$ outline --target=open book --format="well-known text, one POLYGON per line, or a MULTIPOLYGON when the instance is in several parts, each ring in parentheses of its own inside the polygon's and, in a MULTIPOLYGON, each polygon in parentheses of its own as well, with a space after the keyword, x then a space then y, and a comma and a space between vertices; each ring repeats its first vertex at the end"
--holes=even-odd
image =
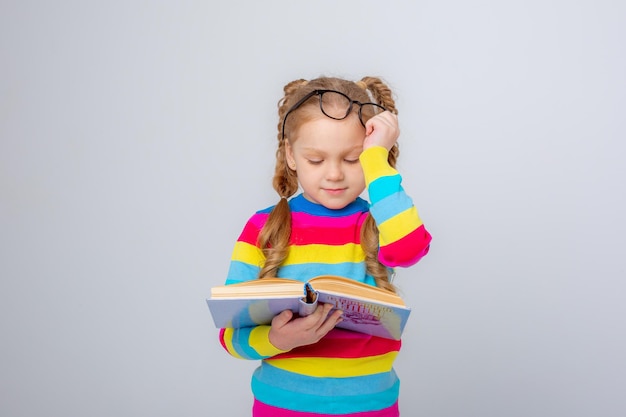
POLYGON ((314 311, 318 303, 332 303, 335 309, 343 310, 343 319, 337 327, 391 339, 399 340, 411 312, 400 296, 392 292, 344 277, 324 275, 313 278, 306 283, 300 281, 282 278, 265 278, 229 285, 216 286, 211 289, 211 296, 207 302, 215 324, 219 328, 238 328, 266 324, 270 324, 273 317, 282 311, 289 309, 303 317, 314 311))

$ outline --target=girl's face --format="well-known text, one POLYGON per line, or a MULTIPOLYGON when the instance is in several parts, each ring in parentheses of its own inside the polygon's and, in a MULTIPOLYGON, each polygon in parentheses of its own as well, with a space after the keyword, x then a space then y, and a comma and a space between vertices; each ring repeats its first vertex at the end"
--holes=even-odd
POLYGON ((365 181, 359 157, 363 149, 363 142, 365 135, 365 130, 356 115, 352 115, 343 120, 334 120, 323 116, 304 123, 297 130, 293 143, 286 141, 286 153, 288 165, 297 172, 298 179, 304 195, 308 200, 322 205, 330 209, 341 209, 356 199, 365 190, 365 181))

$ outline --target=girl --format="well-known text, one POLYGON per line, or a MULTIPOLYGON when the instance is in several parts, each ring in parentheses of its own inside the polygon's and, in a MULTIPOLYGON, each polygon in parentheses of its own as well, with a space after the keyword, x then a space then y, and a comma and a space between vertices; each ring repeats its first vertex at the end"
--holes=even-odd
MULTIPOLYGON (((297 80, 286 85, 279 106, 278 145, 273 186, 282 199, 274 206, 257 212, 248 221, 235 245, 226 284, 273 276, 286 277, 305 281, 317 275, 339 275, 394 291, 390 279, 394 267, 407 267, 414 264, 428 252, 431 238, 421 221, 411 199, 406 195, 395 167, 399 151, 396 143, 399 133, 395 104, 390 89, 378 78, 366 77, 356 83, 336 78, 322 77, 311 81, 297 80), (360 197, 365 188, 368 193, 369 203, 360 197), (290 199, 300 188, 303 192, 290 199)), ((269 325, 238 329, 220 329, 220 340, 224 348, 234 357, 262 361, 252 377, 252 389, 254 396, 253 417, 311 417, 332 416, 389 417, 399 415, 398 403, 399 381, 392 366, 400 348, 400 342, 334 328, 341 319, 341 311, 330 312, 332 305, 325 304, 308 317, 295 317, 290 310, 278 314, 269 325)))

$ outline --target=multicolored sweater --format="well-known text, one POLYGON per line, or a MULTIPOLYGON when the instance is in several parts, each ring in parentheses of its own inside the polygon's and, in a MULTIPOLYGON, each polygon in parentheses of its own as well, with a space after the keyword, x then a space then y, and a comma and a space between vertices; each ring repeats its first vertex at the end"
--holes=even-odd
MULTIPOLYGON (((252 377, 252 389, 255 399, 253 413, 254 417, 320 417, 327 416, 384 417, 398 416, 399 382, 392 365, 400 349, 401 342, 335 328, 316 344, 300 347, 287 352, 275 348, 269 341, 270 325, 238 329, 222 329, 219 334, 222 345, 234 357, 262 361, 252 377)), ((360 155, 370 202, 359 198, 341 210, 332 210, 306 200, 302 194, 288 201, 292 214, 292 228, 289 254, 277 275, 306 281, 314 276, 326 274, 338 275, 375 285, 373 277, 366 273, 365 256, 360 243, 360 229, 369 211, 379 227, 379 260, 389 268, 411 266, 429 251, 431 237, 424 227, 412 202, 402 188, 400 174, 387 163, 388 151, 381 147, 370 147, 360 155)), ((256 279, 265 259, 257 243, 257 238, 271 211, 271 207, 256 213, 250 218, 235 245, 226 284, 256 279)))

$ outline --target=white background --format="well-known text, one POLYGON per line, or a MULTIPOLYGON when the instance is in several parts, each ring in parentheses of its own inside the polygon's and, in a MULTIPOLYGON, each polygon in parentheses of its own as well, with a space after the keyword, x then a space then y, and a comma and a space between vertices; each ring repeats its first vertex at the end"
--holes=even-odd
POLYGON ((1 1, 0 6, 0 415, 5 416, 246 416, 252 403, 248 381, 256 363, 233 359, 221 349, 204 300, 211 286, 224 282, 233 243, 251 213, 278 201, 271 187, 277 119, 276 112, 283 85, 292 80, 332 74, 357 80, 365 75, 382 76, 396 92, 402 130, 400 168, 404 182, 434 238, 430 254, 414 267, 399 272, 397 283, 414 309, 396 368, 402 380, 401 406, 404 416, 470 417, 585 416, 620 417, 626 415, 625 236, 626 5, 620 1, 314 1, 1 1))

